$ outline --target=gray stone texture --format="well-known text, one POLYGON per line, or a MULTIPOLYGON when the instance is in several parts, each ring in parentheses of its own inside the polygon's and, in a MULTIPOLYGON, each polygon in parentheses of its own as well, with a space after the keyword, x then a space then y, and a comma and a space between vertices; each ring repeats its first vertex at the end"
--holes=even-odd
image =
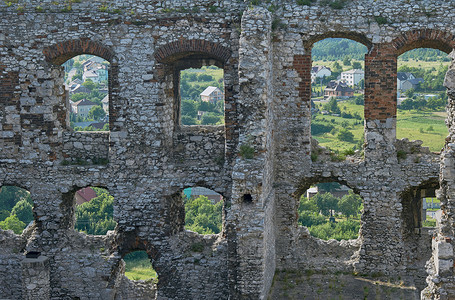
MULTIPOLYGON (((453 43, 455 8, 450 1, 348 1, 345 8, 338 10, 316 3, 310 6, 298 5, 293 1, 272 1, 276 9, 266 10, 271 5, 253 6, 242 0, 219 0, 143 1, 139 0, 87 1, 58 3, 47 0, 19 1, 15 3, 0 2, 0 185, 16 185, 30 190, 34 203, 35 224, 20 236, 0 229, 0 299, 34 299, 23 285, 36 269, 22 264, 25 251, 39 251, 49 259, 43 271, 49 272, 50 299, 262 299, 267 297, 276 270, 308 270, 326 272, 376 273, 396 278, 404 273, 425 299, 450 299, 455 297, 453 266, 455 180, 454 165, 455 137, 455 64, 451 65, 445 81, 449 96, 447 123, 450 135, 441 154, 431 153, 417 142, 396 139, 396 120, 395 115, 366 119, 364 157, 357 155, 338 163, 311 140, 309 100, 303 96, 308 85, 310 60, 305 64, 314 42, 327 37, 346 37, 364 43, 373 55, 384 44, 403 45, 392 56, 419 46, 435 47, 450 53, 453 43), (82 53, 100 55, 110 61, 110 133, 72 132, 69 128, 62 61, 82 53), (322 241, 311 236, 306 228, 297 225, 298 197, 312 184, 331 181, 344 183, 364 198, 364 210, 359 238, 351 241, 322 241), (189 66, 197 67, 214 63, 225 70, 225 125, 187 127, 179 125, 178 71, 189 66), (105 236, 89 236, 74 231, 74 191, 87 186, 105 187, 115 197, 114 216, 117 227, 105 236), (217 235, 204 236, 184 230, 184 207, 180 195, 184 188, 194 186, 204 186, 222 194, 224 198, 223 232, 217 235), (135 250, 146 250, 159 277, 158 285, 129 281, 124 275, 123 255, 135 250), (426 191, 436 189, 444 208, 441 222, 435 233, 420 228, 414 219, 419 210, 416 200, 426 191), (241 155, 241 146, 255 149, 251 160, 241 155), (388 22, 379 25, 376 17, 384 17, 388 22), (405 151, 406 158, 397 158, 397 151, 405 151), (410 37, 422 34, 418 44, 410 37), (311 161, 311 153, 318 153, 318 160, 311 161), (301 68, 296 64, 298 55, 302 60, 301 68), (107 164, 96 163, 102 158, 107 164)), ((392 94, 397 86, 387 86, 385 90, 392 94)))

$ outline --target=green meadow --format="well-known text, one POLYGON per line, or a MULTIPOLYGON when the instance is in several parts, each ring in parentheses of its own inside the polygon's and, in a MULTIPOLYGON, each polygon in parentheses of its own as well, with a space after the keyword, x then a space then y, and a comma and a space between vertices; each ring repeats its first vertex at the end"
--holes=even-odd
MULTIPOLYGON (((408 111, 399 109, 397 113, 397 139, 406 138, 410 140, 423 140, 423 146, 429 147, 430 151, 435 152, 439 152, 443 146, 448 132, 445 122, 445 112, 437 112, 410 110, 408 111)), ((360 150, 360 146, 363 142, 364 128, 364 120, 350 119, 328 115, 316 114, 311 121, 315 122, 330 125, 335 128, 329 132, 312 136, 323 146, 336 151, 341 152, 355 148, 360 150), (351 142, 343 141, 338 138, 338 134, 344 127, 354 135, 354 140, 351 142)), ((341 112, 347 112, 353 114, 357 112, 363 117, 364 113, 364 106, 353 104, 350 100, 337 102, 341 112)), ((323 103, 322 101, 315 101, 315 104, 321 111, 323 103)))

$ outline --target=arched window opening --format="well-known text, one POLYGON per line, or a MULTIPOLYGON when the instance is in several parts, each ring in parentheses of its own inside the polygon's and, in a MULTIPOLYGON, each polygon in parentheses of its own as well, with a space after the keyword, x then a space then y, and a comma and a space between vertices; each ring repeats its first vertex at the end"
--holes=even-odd
POLYGON ((14 186, 2 186, 0 189, 0 229, 7 230, 12 230, 16 234, 21 234, 27 227, 32 225, 34 220, 33 209, 34 204, 29 192, 27 190, 14 186))
POLYGON ((325 240, 333 239, 342 240, 357 239, 359 235, 360 225, 360 219, 363 208, 363 199, 351 189, 344 185, 334 182, 320 183, 312 186, 300 197, 300 204, 298 209, 299 215, 298 221, 299 225, 306 226, 312 236, 325 240))
POLYGON ((113 205, 114 199, 106 189, 94 187, 86 187, 75 192, 74 199, 76 207, 75 212, 75 223, 74 227, 77 231, 85 233, 89 235, 105 235, 110 230, 115 230, 116 223, 113 218, 113 205))
MULTIPOLYGON (((356 151, 363 151, 364 121, 364 57, 367 52, 367 47, 362 44, 349 39, 339 38, 327 38, 313 44, 312 50, 311 89, 311 135, 318 141, 320 145, 333 151, 341 160, 347 155, 352 155, 356 151)), ((316 159, 316 153, 311 158, 316 159)))
POLYGON ((209 189, 201 187, 192 187, 184 190, 182 194, 183 200, 185 207, 185 229, 196 232, 200 234, 219 234, 222 230, 223 197, 218 193, 209 189))
POLYGON ((180 71, 180 96, 181 100, 180 111, 180 125, 224 125, 224 70, 214 65, 210 65, 199 68, 190 68, 180 71))
POLYGON ((67 102, 70 118, 70 127, 76 131, 109 131, 109 87, 108 82, 109 62, 97 56, 91 55, 80 55, 72 58, 63 63, 65 74, 65 87, 68 97, 67 102))
POLYGON ((445 124, 446 114, 445 108, 447 104, 447 97, 446 90, 443 84, 450 60, 446 53, 436 49, 426 48, 418 48, 404 53, 398 57, 397 88, 397 128, 396 133, 398 139, 407 138, 410 140, 422 140, 422 146, 429 147, 430 151, 439 152, 443 147, 445 142, 445 138, 448 134, 448 130, 445 124))
POLYGON ((151 263, 150 259, 145 251, 133 251, 124 256, 123 259, 125 263, 125 275, 128 279, 136 281, 138 280, 150 282, 154 284, 158 283, 158 276, 151 263))

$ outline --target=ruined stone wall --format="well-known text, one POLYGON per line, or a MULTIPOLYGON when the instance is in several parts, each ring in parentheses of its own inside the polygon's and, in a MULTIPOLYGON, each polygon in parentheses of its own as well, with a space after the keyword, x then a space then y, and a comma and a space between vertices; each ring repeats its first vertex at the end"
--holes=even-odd
MULTIPOLYGON (((453 253, 446 249, 453 241, 450 187, 453 177, 449 143, 443 153, 441 183, 445 217, 430 254, 431 235, 409 228, 409 217, 414 208, 405 200, 404 193, 439 180, 440 158, 415 144, 396 140, 396 63, 398 55, 417 47, 434 47, 450 53, 454 45, 453 30, 454 7, 446 1, 422 1, 416 4, 399 1, 348 1, 344 9, 336 10, 317 2, 310 6, 299 5, 292 1, 281 1, 253 6, 244 1, 109 1, 84 1, 56 4, 50 1, 19 1, 10 5, 1 2, 0 45, 0 185, 19 185, 30 191, 34 201, 35 226, 21 237, 0 230, 0 297, 15 299, 23 297, 20 265, 25 251, 38 250, 49 259, 51 299, 127 299, 133 297, 168 299, 245 299, 266 298, 276 270, 302 269, 410 275, 420 290, 429 284, 428 295, 455 295, 449 286, 453 281, 453 253), (365 157, 349 157, 345 162, 333 162, 312 144, 310 129, 310 76, 312 43, 327 37, 346 37, 362 43, 370 49, 365 59, 365 157), (74 133, 67 126, 68 115, 61 63, 81 53, 97 55, 109 61, 110 131, 106 133, 74 133), (335 181, 348 185, 362 196, 364 204, 360 237, 357 241, 327 242, 312 238, 306 229, 297 225, 298 197, 313 183, 335 181), (223 68, 225 76, 225 125, 188 127, 179 125, 180 104, 178 86, 180 69, 213 64, 223 68), (114 218, 119 226, 105 237, 88 236, 74 231, 74 191, 85 186, 105 187, 115 197, 114 218), (180 195, 185 187, 205 186, 224 195, 223 233, 204 237, 184 230, 184 208, 180 195), (142 288, 124 278, 121 257, 134 250, 146 250, 159 277, 158 286, 142 288), (242 146, 255 151, 252 160, 241 155, 242 146), (430 281, 423 283, 426 272, 424 265, 429 258, 430 281), (397 149, 409 152, 405 159, 397 159, 397 149)), ((450 101, 448 124, 452 131, 452 105, 450 101)), ((453 76, 449 71, 447 83, 452 100, 450 80, 453 76)))

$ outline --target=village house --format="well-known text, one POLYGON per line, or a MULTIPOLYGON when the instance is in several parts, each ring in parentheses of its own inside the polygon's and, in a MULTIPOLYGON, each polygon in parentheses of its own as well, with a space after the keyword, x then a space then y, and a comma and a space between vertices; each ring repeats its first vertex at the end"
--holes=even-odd
POLYGON ((77 84, 77 85, 70 88, 69 91, 69 95, 71 95, 79 93, 90 93, 90 90, 86 87, 81 84, 77 84))
POLYGON ((355 91, 344 82, 340 81, 339 82, 335 81, 330 81, 324 91, 324 98, 334 97, 339 98, 348 98, 353 96, 355 91))
POLYGON ((364 80, 364 71, 359 69, 351 69, 353 70, 346 71, 341 73, 341 80, 346 82, 349 86, 353 87, 353 86, 358 84, 363 78, 364 80))
POLYGON ((311 70, 311 78, 312 84, 316 79, 317 78, 322 78, 331 76, 332 73, 330 68, 323 66, 313 66, 311 70))
POLYGON ((215 104, 219 101, 224 101, 224 93, 217 87, 208 86, 200 95, 202 101, 207 102, 214 104, 215 104))
POLYGON ((206 188, 202 187, 191 187, 193 188, 188 188, 184 190, 184 192, 185 196, 189 199, 194 199, 203 196, 207 197, 213 204, 217 203, 223 200, 223 199, 222 195, 216 192, 206 188))
POLYGON ((108 116, 109 112, 109 95, 106 95, 102 100, 102 102, 101 100, 103 110, 105 111, 108 116))
POLYGON ((96 193, 92 188, 88 187, 78 190, 75 194, 74 197, 76 204, 76 205, 80 205, 86 202, 88 202, 92 200, 92 199, 96 197, 96 193))
POLYGON ((89 112, 91 108, 97 105, 97 104, 91 101, 84 99, 83 99, 76 102, 70 101, 72 112, 78 116, 85 118, 87 117, 89 112))
POLYGON ((398 72, 397 75, 397 90, 400 91, 406 91, 412 88, 412 89, 416 89, 420 84, 424 82, 424 78, 416 78, 412 73, 408 72, 398 72))
POLYGON ((414 89, 418 88, 420 84, 424 82, 424 79, 422 78, 416 78, 412 79, 406 80, 401 83, 401 91, 405 92, 406 91, 410 89, 414 89))

